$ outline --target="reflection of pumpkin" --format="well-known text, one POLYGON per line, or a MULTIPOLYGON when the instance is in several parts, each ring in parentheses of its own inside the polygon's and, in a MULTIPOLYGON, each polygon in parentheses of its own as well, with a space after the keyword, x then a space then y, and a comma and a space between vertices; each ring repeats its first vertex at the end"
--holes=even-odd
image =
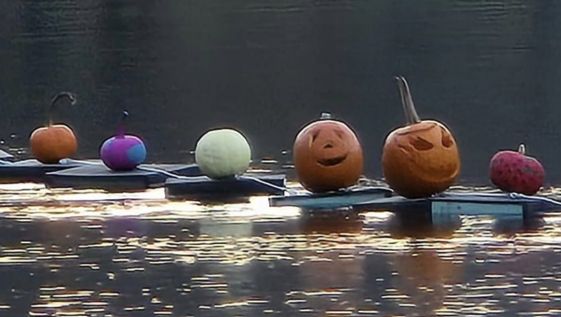
POLYGON ((387 136, 383 150, 382 161, 384 177, 391 188, 401 195, 410 198, 426 197, 443 191, 453 184, 460 171, 460 160, 457 145, 451 133, 442 123, 431 120, 420 120, 415 110, 408 85, 403 77, 398 77, 399 88, 408 125, 394 130, 387 136))
POLYGON ((341 189, 355 184, 363 171, 363 156, 361 146, 354 132, 343 122, 325 119, 313 122, 302 129, 295 139, 293 150, 293 160, 300 183, 308 190, 314 192, 323 192, 341 189))
POLYGON ((75 97, 71 93, 65 92, 61 92, 54 97, 51 102, 48 113, 49 118, 49 122, 47 126, 38 128, 34 130, 30 137, 30 146, 33 154, 36 159, 43 163, 52 164, 58 163, 61 159, 66 158, 76 153, 77 149, 77 140, 71 128, 63 124, 58 124, 54 125, 52 122, 52 113, 54 106, 59 99, 64 98, 68 98, 73 105, 76 101, 75 97))
POLYGON ((391 265, 394 272, 395 270, 400 278, 397 278, 394 286, 400 294, 407 295, 415 306, 415 311, 418 316, 433 316, 436 309, 441 308, 450 291, 446 286, 457 283, 464 280, 462 264, 453 262, 452 260, 441 257, 436 250, 432 249, 417 248, 414 241, 412 247, 408 252, 397 252, 389 257, 388 261, 391 265), (429 288, 430 292, 426 291, 429 288))
POLYGON ((357 213, 352 212, 348 213, 347 213, 340 210, 332 212, 322 212, 315 214, 312 212, 306 212, 303 217, 299 220, 301 225, 301 230, 307 234, 321 234, 344 233, 358 233, 362 231, 364 217, 357 213))

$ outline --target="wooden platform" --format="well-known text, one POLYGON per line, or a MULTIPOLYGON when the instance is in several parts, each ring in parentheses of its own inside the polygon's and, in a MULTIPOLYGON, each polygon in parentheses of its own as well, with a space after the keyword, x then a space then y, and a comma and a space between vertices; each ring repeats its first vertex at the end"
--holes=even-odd
POLYGON ((365 187, 347 191, 323 194, 308 194, 279 196, 269 197, 270 206, 294 206, 310 211, 339 212, 343 209, 351 209, 355 211, 387 211, 406 215, 411 214, 420 215, 424 214, 436 220, 440 217, 448 217, 456 215, 489 215, 497 217, 515 217, 538 216, 546 212, 561 211, 561 202, 544 197, 536 196, 528 196, 520 194, 468 192, 448 192, 428 198, 416 199, 409 199, 399 196, 392 195, 392 191, 386 188, 372 187, 365 187))
POLYGON ((251 196, 277 194, 283 194, 285 185, 285 175, 280 174, 252 175, 248 175, 235 178, 231 178, 219 180, 214 180, 204 176, 184 178, 170 178, 165 182, 166 198, 171 199, 187 199, 211 201, 214 200, 218 201, 242 199, 251 196))
POLYGON ((148 188, 161 187, 170 176, 170 174, 184 176, 191 176, 200 175, 200 171, 197 165, 193 164, 142 164, 136 169, 131 171, 119 172, 112 171, 102 164, 89 165, 82 166, 48 173, 45 176, 45 184, 49 187, 57 188, 94 189, 101 189, 111 191, 143 190, 148 188))
POLYGON ((449 192, 429 198, 419 199, 409 199, 399 196, 390 197, 366 201, 352 205, 352 208, 356 210, 368 210, 372 211, 381 210, 389 211, 398 213, 419 212, 425 212, 430 213, 433 218, 438 217, 448 217, 451 215, 488 215, 500 217, 534 216, 546 212, 561 210, 561 202, 543 197, 518 194, 494 193, 457 193, 449 192))
POLYGON ((354 189, 318 194, 308 193, 304 193, 296 195, 274 196, 269 198, 269 202, 270 206, 280 207, 283 206, 290 206, 308 209, 330 209, 348 207, 357 204, 391 196, 393 192, 390 189, 381 187, 363 187, 354 189))

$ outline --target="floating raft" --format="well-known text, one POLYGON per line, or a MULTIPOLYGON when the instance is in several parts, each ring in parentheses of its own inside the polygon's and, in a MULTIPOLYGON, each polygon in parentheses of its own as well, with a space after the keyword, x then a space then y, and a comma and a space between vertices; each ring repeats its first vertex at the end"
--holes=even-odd
POLYGON ((416 212, 423 211, 431 214, 433 218, 438 217, 446 217, 456 215, 488 215, 500 217, 517 217, 536 216, 546 212, 555 211, 561 211, 561 202, 544 197, 509 193, 453 193, 449 192, 428 198, 418 199, 409 199, 399 196, 375 199, 358 203, 352 205, 353 209, 360 210, 384 210, 399 213, 416 212))
POLYGON ((291 206, 306 209, 333 209, 349 207, 353 205, 371 201, 382 198, 389 197, 393 194, 391 189, 380 187, 361 187, 335 192, 316 194, 308 193, 292 195, 270 197, 269 202, 270 206, 280 207, 283 206, 291 206))
POLYGON ((45 182, 48 187, 57 188, 94 189, 100 189, 112 191, 141 190, 163 186, 167 178, 174 175, 187 176, 191 176, 200 175, 201 173, 197 165, 193 164, 143 164, 131 171, 116 172, 109 169, 104 164, 92 164, 48 173, 45 176, 45 182))
POLYGON ((6 160, 0 160, 0 183, 36 182, 43 182, 45 178, 46 173, 83 166, 86 164, 92 164, 92 162, 67 159, 61 160, 59 164, 44 164, 34 159, 24 160, 15 162, 11 162, 6 160))
POLYGON ((260 175, 250 176, 246 175, 241 177, 216 180, 204 176, 184 178, 169 178, 165 184, 166 198, 171 199, 213 200, 218 201, 242 198, 259 195, 280 194, 284 193, 285 181, 285 175, 277 174, 272 175, 260 175))

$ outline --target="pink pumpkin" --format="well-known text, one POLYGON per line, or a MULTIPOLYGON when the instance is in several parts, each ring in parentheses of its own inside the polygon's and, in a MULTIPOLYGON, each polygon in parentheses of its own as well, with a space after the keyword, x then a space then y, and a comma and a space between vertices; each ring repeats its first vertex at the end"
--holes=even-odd
POLYGON ((522 143, 519 148, 518 152, 506 150, 496 153, 492 158, 490 162, 490 178, 493 184, 503 191, 520 193, 528 195, 532 195, 536 193, 543 184, 545 174, 543 166, 537 159, 525 155, 525 147, 522 143))

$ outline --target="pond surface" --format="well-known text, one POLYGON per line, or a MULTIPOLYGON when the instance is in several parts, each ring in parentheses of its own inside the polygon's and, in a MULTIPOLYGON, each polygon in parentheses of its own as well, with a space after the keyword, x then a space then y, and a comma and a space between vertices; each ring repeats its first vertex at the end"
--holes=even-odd
MULTIPOLYGON (((47 190, 38 185, 20 184, 1 186, 0 257, 0 316, 389 316, 511 316, 516 314, 532 316, 559 316, 561 312, 561 284, 558 277, 561 273, 561 217, 552 214, 538 219, 471 217, 454 218, 443 221, 423 222, 407 217, 397 217, 387 212, 340 212, 312 214, 288 207, 270 208, 265 197, 255 197, 246 203, 225 205, 202 205, 196 202, 165 200, 163 189, 156 189, 141 193, 117 194, 89 191, 47 190)), ((552 189, 551 194, 557 197, 560 190, 552 189)))

